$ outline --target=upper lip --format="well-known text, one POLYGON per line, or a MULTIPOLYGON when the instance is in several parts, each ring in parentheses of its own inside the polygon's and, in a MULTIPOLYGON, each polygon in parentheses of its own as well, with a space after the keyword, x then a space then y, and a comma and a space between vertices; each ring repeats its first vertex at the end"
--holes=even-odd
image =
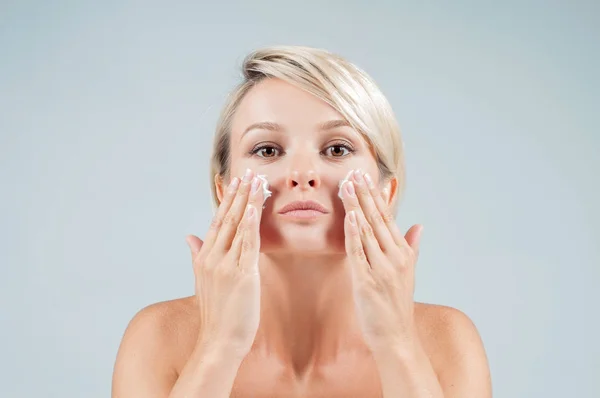
POLYGON ((279 213, 285 213, 290 211, 299 210, 313 210, 318 211, 324 213, 328 213, 327 209, 319 203, 315 201, 309 200, 304 201, 297 201, 291 202, 282 207, 279 211, 279 213))

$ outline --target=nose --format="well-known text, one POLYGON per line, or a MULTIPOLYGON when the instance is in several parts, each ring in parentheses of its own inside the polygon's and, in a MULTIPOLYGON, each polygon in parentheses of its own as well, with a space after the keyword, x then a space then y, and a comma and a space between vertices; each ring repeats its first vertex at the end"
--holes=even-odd
POLYGON ((287 179, 287 186, 290 188, 298 188, 301 190, 307 190, 312 188, 314 189, 319 187, 321 182, 320 178, 317 173, 313 170, 292 170, 289 175, 287 179))

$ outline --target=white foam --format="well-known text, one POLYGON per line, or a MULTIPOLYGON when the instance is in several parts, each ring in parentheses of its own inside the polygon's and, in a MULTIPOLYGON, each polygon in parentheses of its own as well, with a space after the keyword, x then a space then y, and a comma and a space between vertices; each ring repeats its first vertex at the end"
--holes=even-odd
POLYGON ((262 180, 263 184, 262 185, 264 202, 263 200, 263 207, 264 209, 264 204, 268 198, 272 195, 272 192, 267 188, 269 188, 269 184, 267 180, 265 175, 256 174, 256 177, 262 180))
POLYGON ((351 177, 354 170, 350 170, 344 179, 341 180, 338 184, 338 189, 339 187, 338 193, 338 197, 341 199, 343 199, 342 191, 343 185, 344 183, 348 182, 351 177))

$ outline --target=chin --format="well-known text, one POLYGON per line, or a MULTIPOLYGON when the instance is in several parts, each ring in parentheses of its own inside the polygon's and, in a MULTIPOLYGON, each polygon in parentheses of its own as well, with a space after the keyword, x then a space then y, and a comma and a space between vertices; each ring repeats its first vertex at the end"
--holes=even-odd
POLYGON ((323 255, 344 253, 345 251, 343 230, 335 232, 326 228, 306 228, 306 226, 292 225, 286 225, 281 228, 266 227, 261 229, 261 251, 265 253, 286 253, 302 255, 323 255))

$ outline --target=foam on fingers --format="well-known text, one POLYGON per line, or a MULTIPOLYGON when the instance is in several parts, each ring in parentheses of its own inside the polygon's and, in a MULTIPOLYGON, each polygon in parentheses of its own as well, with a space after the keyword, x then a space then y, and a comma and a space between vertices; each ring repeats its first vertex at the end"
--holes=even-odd
POLYGON ((350 170, 344 179, 341 180, 338 184, 338 197, 341 199, 343 199, 342 190, 344 183, 346 183, 350 179, 352 174, 354 170, 350 170))
POLYGON ((266 175, 256 174, 256 177, 262 180, 263 182, 262 187, 263 191, 264 201, 266 201, 266 199, 272 195, 272 193, 269 189, 269 184, 266 178, 266 175))

